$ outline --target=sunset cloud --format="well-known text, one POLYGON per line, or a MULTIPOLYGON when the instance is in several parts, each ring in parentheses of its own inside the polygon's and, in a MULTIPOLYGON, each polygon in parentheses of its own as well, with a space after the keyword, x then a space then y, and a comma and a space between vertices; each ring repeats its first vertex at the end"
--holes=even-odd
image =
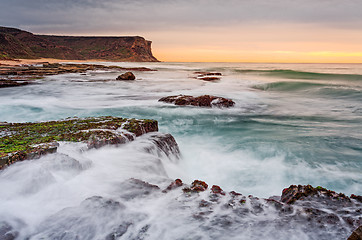
POLYGON ((89 0, 31 0, 6 0, 1 3, 0 14, 1 25, 21 28, 32 32, 44 34, 93 35, 141 35, 154 41, 154 48, 156 52, 160 52, 166 60, 178 60, 176 55, 171 53, 168 58, 164 53, 172 48, 187 48, 191 50, 200 46, 208 46, 214 50, 222 46, 219 53, 227 51, 231 46, 238 51, 264 50, 265 46, 269 46, 268 51, 289 51, 296 52, 301 51, 316 52, 316 49, 302 49, 301 43, 305 42, 308 47, 310 42, 323 43, 324 48, 317 51, 322 52, 347 52, 353 55, 353 51, 362 52, 361 48, 353 50, 347 49, 362 41, 362 1, 356 0, 272 0, 230 0, 226 1, 216 0, 123 0, 105 0, 101 1, 89 0))

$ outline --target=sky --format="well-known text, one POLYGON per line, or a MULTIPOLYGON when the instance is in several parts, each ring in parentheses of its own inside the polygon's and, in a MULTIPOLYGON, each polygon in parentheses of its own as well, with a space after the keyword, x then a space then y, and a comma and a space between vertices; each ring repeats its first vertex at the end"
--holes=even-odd
POLYGON ((0 0, 0 25, 18 28, 40 34, 76 35, 95 36, 142 36, 151 41, 154 55, 161 61, 222 62, 337 62, 362 63, 362 0, 0 0))

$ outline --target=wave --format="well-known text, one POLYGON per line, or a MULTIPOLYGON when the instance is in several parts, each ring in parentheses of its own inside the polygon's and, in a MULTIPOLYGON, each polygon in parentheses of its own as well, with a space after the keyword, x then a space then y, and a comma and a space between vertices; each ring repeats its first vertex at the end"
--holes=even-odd
POLYGON ((347 74, 327 73, 307 72, 284 69, 266 70, 254 70, 251 69, 247 70, 236 70, 236 72, 243 73, 247 73, 262 74, 268 76, 284 78, 291 79, 300 79, 321 80, 341 80, 358 81, 362 81, 362 75, 358 74, 347 74))
POLYGON ((323 84, 315 83, 305 82, 274 82, 272 83, 262 84, 254 86, 252 87, 259 90, 270 91, 295 91, 308 89, 318 87, 322 87, 327 85, 323 84))
POLYGON ((358 100, 362 100, 362 89, 358 88, 354 88, 345 86, 315 83, 307 82, 291 82, 285 81, 287 82, 276 82, 264 84, 257 85, 252 87, 255 89, 266 91, 294 92, 301 92, 309 94, 322 96, 326 97, 341 98, 358 100))

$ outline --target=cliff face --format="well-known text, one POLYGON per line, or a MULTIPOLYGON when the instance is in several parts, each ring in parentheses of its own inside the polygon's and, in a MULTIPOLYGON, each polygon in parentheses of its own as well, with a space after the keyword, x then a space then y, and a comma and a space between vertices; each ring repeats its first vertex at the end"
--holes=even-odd
POLYGON ((52 58, 74 60, 99 59, 113 61, 138 61, 142 62, 147 61, 153 62, 158 60, 152 55, 151 46, 151 41, 147 41, 142 37, 137 36, 133 37, 86 37, 64 36, 36 35, 28 32, 13 28, 0 27, 0 59, 15 58, 52 58))

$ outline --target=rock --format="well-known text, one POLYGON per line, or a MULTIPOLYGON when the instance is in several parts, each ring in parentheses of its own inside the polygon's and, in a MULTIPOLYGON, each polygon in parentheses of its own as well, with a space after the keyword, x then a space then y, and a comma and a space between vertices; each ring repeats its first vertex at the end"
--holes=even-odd
POLYGON ((226 108, 234 106, 235 102, 230 99, 208 95, 198 96, 200 97, 195 97, 187 95, 179 95, 175 96, 170 96, 159 99, 159 101, 169 103, 173 103, 176 105, 189 105, 203 107, 214 107, 212 106, 221 107, 226 107, 226 108))
POLYGON ((152 42, 145 39, 139 36, 129 37, 107 37, 95 36, 91 37, 73 36, 36 35, 29 32, 14 28, 0 27, 0 59, 8 59, 23 58, 28 59, 47 58, 75 60, 102 59, 108 61, 125 62, 123 61, 138 62, 159 62, 153 55, 151 47, 152 42))
POLYGON ((15 240, 19 234, 18 232, 14 230, 12 226, 11 227, 8 223, 1 221, 0 222, 0 240, 15 240))
POLYGON ((217 77, 200 77, 202 78, 198 78, 198 79, 206 81, 216 81, 221 79, 217 77))
POLYGON ((187 188, 187 187, 182 190, 186 193, 191 192, 201 192, 206 191, 207 187, 208 189, 208 184, 203 181, 197 180, 195 180, 191 185, 191 187, 187 188))
POLYGON ((314 188, 310 185, 303 185, 305 186, 300 185, 296 186, 297 185, 291 185, 289 188, 285 188, 282 193, 281 200, 283 202, 288 204, 292 204, 296 202, 298 200, 304 200, 310 197, 326 198, 328 199, 342 201, 350 201, 350 198, 341 193, 337 193, 333 191, 329 190, 326 189, 319 186, 315 188, 314 188))
POLYGON ((120 75, 115 79, 118 80, 134 80, 136 79, 135 75, 131 72, 127 72, 125 73, 120 75))
POLYGON ((347 239, 350 240, 362 240, 362 225, 360 226, 354 231, 353 232, 349 238, 347 239))
POLYGON ((80 239, 94 239, 95 236, 103 236, 98 239, 105 239, 109 240, 113 239, 117 239, 126 233, 128 229, 133 223, 132 221, 140 221, 143 217, 129 212, 124 204, 118 201, 111 199, 98 196, 93 196, 83 201, 79 206, 65 208, 54 214, 53 214, 39 224, 34 235, 27 239, 80 239))
MULTIPOLYGON (((48 75, 55 75, 67 73, 75 73, 84 74, 88 71, 102 70, 123 71, 158 71, 143 67, 126 68, 117 66, 108 66, 96 64, 69 64, 51 63, 45 62, 40 65, 26 65, 10 66, 0 67, 0 75, 6 76, 6 79, 0 79, 0 87, 8 87, 25 85, 29 83, 23 81, 30 81, 36 79, 41 78, 48 75)), ((125 78, 120 80, 128 80, 130 77, 129 81, 135 79, 132 77, 133 73, 124 73, 128 75, 125 78)))
POLYGON ((19 82, 11 80, 6 80, 0 79, 0 88, 11 87, 23 86, 29 84, 29 82, 19 82))
POLYGON ((222 76, 222 73, 216 72, 194 72, 194 73, 199 75, 200 76, 214 76, 212 75, 217 76, 222 76))
POLYGON ((225 193, 219 186, 215 185, 213 185, 211 189, 211 192, 215 194, 225 195, 225 193))
POLYGON ((218 72, 204 72, 200 71, 202 72, 194 72, 194 73, 199 75, 195 78, 197 79, 207 81, 215 81, 220 80, 220 77, 215 77, 218 76, 222 76, 222 74, 218 72))
POLYGON ((158 122, 154 120, 141 120, 111 117, 97 117, 93 118, 78 118, 56 121, 32 123, 0 123, 0 168, 21 160, 38 158, 42 155, 55 152, 58 146, 57 141, 86 142, 89 148, 98 148, 108 144, 121 144, 132 140, 136 137, 149 132, 158 132, 158 122))
MULTIPOLYGON (((173 155, 177 157, 178 159, 180 156, 180 150, 178 145, 176 141, 172 135, 170 134, 155 133, 151 135, 149 139, 153 142, 156 149, 152 147, 147 147, 146 150, 147 152, 151 152, 155 150, 159 153, 165 154, 167 156, 173 155)), ((158 154, 159 156, 162 154, 158 154)))
POLYGON ((128 200, 140 197, 144 197, 149 195, 153 193, 160 192, 160 188, 156 185, 151 184, 147 182, 137 179, 131 178, 120 184, 120 189, 122 190, 121 194, 121 198, 128 200))
POLYGON ((183 183, 181 179, 177 179, 171 183, 166 189, 161 192, 166 193, 167 193, 167 192, 180 187, 183 186, 183 183))
POLYGON ((362 203, 362 196, 353 194, 349 197, 352 199, 354 199, 362 203))

